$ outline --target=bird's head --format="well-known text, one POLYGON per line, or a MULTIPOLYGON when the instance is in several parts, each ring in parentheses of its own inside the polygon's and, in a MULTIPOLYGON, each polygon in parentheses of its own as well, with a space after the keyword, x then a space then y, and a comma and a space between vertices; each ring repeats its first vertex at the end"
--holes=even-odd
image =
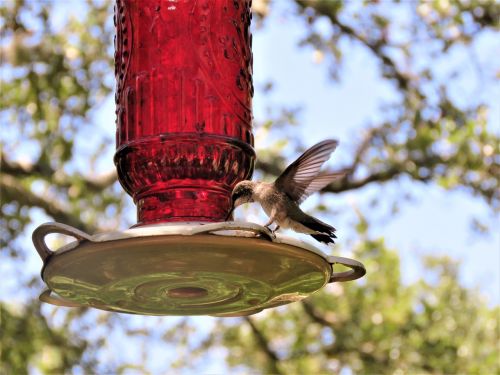
POLYGON ((228 220, 231 216, 235 208, 245 203, 253 202, 254 182, 247 180, 240 182, 235 186, 231 195, 231 209, 227 217, 228 220))

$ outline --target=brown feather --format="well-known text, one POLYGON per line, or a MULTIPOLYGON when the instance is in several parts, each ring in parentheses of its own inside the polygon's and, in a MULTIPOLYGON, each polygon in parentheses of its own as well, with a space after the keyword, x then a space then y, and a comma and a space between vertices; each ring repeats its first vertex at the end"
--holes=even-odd
POLYGON ((338 140, 325 140, 313 146, 303 153, 300 157, 287 167, 283 173, 279 176, 275 182, 276 187, 281 191, 285 192, 293 201, 300 203, 306 199, 311 194, 319 190, 344 174, 327 173, 319 174, 321 166, 328 160, 338 144, 338 140))

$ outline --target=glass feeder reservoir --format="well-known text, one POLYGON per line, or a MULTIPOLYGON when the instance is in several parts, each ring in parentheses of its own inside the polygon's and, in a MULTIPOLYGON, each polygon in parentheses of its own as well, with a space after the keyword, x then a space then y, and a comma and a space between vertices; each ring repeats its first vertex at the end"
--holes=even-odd
POLYGON ((117 148, 115 159, 120 182, 137 204, 138 225, 161 222, 212 221, 224 221, 230 208, 230 195, 233 187, 239 182, 251 177, 255 158, 252 130, 252 60, 250 26, 251 15, 248 1, 117 1, 115 21, 117 31, 115 51, 117 123, 117 148))

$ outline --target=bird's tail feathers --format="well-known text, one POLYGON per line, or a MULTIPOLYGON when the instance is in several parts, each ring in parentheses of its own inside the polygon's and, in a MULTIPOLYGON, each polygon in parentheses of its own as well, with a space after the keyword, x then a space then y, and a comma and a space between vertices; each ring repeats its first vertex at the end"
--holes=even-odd
POLYGON ((327 244, 334 243, 334 238, 337 238, 335 234, 336 229, 333 227, 311 216, 307 215, 306 219, 302 221, 302 224, 308 228, 319 233, 315 234, 311 234, 312 237, 318 241, 327 244))
POLYGON ((334 235, 330 236, 326 234, 311 234, 311 237, 320 242, 327 244, 331 243, 333 244, 335 243, 333 239, 337 237, 334 235))
POLYGON ((336 229, 333 227, 311 216, 307 215, 306 215, 305 219, 301 220, 301 224, 302 224, 308 228, 315 231, 319 233, 323 233, 325 234, 332 235, 335 233, 336 229))

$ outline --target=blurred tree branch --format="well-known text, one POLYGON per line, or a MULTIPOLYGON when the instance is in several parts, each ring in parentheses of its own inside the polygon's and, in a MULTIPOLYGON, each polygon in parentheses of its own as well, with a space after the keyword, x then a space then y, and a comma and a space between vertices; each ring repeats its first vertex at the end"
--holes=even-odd
POLYGON ((8 197, 2 197, 18 201, 21 205, 25 205, 31 207, 38 207, 42 209, 55 220, 75 227, 88 233, 93 233, 96 229, 95 227, 84 222, 71 211, 71 210, 64 207, 54 199, 49 198, 47 195, 41 196, 36 194, 29 189, 25 188, 13 177, 3 173, 0 177, 0 190, 8 197))
POLYGON ((60 170, 56 171, 49 165, 40 161, 34 164, 21 164, 17 162, 7 160, 5 155, 2 151, 1 156, 1 165, 0 169, 2 173, 6 173, 11 175, 14 177, 33 177, 48 180, 60 187, 69 188, 75 184, 75 181, 82 181, 86 190, 90 192, 100 192, 104 189, 109 187, 117 181, 117 173, 115 169, 97 176, 69 175, 60 170))
POLYGON ((253 319, 249 317, 244 317, 244 320, 248 323, 255 338, 257 345, 265 355, 268 361, 269 367, 269 373, 276 374, 283 374, 279 367, 280 360, 275 352, 271 348, 268 341, 253 321, 253 319))
POLYGON ((304 299, 306 300, 301 301, 302 306, 307 316, 314 322, 326 327, 332 328, 333 329, 335 325, 335 320, 331 319, 332 318, 329 319, 318 312, 312 303, 308 299, 304 299))
POLYGON ((401 71, 391 57, 384 52, 383 49, 387 44, 387 40, 385 38, 385 33, 381 33, 382 37, 377 40, 370 40, 359 33, 353 28, 344 23, 339 20, 337 10, 339 9, 334 3, 339 1, 322 1, 296 0, 297 4, 304 8, 313 8, 318 15, 326 16, 331 21, 332 25, 336 25, 340 30, 341 33, 351 38, 356 40, 373 52, 383 63, 385 68, 384 72, 388 77, 393 78, 397 81, 398 85, 401 90, 407 90, 410 83, 409 77, 401 71))
MULTIPOLYGON (((363 178, 353 180, 351 176, 354 171, 349 168, 340 171, 348 171, 348 175, 342 179, 335 182, 322 189, 321 193, 338 193, 358 189, 374 182, 381 183, 392 180, 399 175, 405 173, 404 169, 393 166, 384 171, 373 173, 363 178)), ((267 174, 270 174, 274 176, 278 176, 283 171, 280 167, 273 163, 269 163, 265 161, 259 161, 257 164, 257 168, 267 174)))

